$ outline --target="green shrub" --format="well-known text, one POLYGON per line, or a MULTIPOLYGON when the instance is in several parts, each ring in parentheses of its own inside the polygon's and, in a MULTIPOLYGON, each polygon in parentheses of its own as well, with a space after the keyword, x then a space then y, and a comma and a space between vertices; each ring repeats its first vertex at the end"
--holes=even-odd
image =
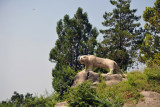
POLYGON ((90 107, 88 106, 93 107, 106 107, 110 106, 110 103, 105 99, 103 99, 99 98, 99 97, 96 93, 96 92, 95 88, 91 88, 91 82, 87 81, 83 83, 75 88, 72 88, 69 92, 67 99, 68 101, 70 106, 73 107, 90 107))
POLYGON ((127 75, 128 83, 132 86, 136 87, 138 89, 142 90, 146 87, 147 81, 147 76, 144 74, 140 72, 136 71, 135 72, 131 72, 127 75))
POLYGON ((147 90, 152 90, 160 93, 160 67, 158 66, 153 66, 148 68, 147 67, 144 71, 144 74, 146 74, 148 78, 148 82, 149 86, 147 90))
POLYGON ((52 85, 55 91, 60 93, 61 96, 63 96, 64 92, 66 92, 71 85, 72 85, 74 78, 76 74, 76 72, 68 66, 62 66, 61 69, 57 70, 58 69, 54 69, 52 73, 53 78, 52 85))
POLYGON ((154 65, 159 66, 160 66, 160 53, 154 53, 153 56, 153 58, 146 61, 146 63, 147 67, 151 67, 154 68, 156 66, 154 65))
POLYGON ((109 102, 111 107, 118 107, 123 106, 124 102, 125 102, 123 98, 123 93, 122 95, 121 91, 117 91, 121 88, 117 85, 109 86, 108 87, 102 77, 100 75, 100 80, 101 80, 99 84, 97 84, 96 89, 96 93, 98 97, 99 95, 99 98, 105 100, 109 102))
POLYGON ((110 104, 111 107, 119 107, 123 105, 124 103, 123 97, 121 96, 124 96, 120 93, 116 93, 118 92, 113 88, 115 87, 106 87, 106 89, 105 87, 103 91, 101 88, 101 92, 99 88, 99 92, 97 92, 98 96, 102 99, 107 100, 110 104))
POLYGON ((156 80, 160 80, 160 67, 156 66, 148 68, 147 67, 144 71, 144 75, 145 73, 148 77, 148 79, 156 80))
POLYGON ((160 53, 155 53, 154 55, 153 64, 156 64, 154 65, 160 66, 160 53))
POLYGON ((24 102, 22 103, 18 102, 18 100, 15 100, 13 103, 11 100, 7 101, 2 101, 2 103, 0 103, 0 107, 54 107, 54 105, 58 102, 60 102, 60 98, 58 97, 61 96, 57 93, 53 93, 51 96, 45 97, 42 96, 38 97, 37 96, 33 97, 32 96, 30 93, 31 96, 25 96, 24 102))
POLYGON ((21 107, 54 107, 55 104, 61 101, 60 98, 60 94, 56 92, 55 92, 50 95, 51 96, 45 97, 42 96, 38 97, 36 96, 32 98, 28 98, 27 101, 28 102, 24 102, 26 103, 21 107))

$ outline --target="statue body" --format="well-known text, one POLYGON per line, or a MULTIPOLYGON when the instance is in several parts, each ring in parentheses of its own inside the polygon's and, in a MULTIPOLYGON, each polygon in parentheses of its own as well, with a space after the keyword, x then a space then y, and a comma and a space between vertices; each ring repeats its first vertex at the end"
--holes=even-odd
POLYGON ((114 61, 110 59, 97 57, 93 55, 83 55, 85 56, 81 56, 80 59, 80 63, 85 65, 85 71, 88 72, 88 68, 91 72, 93 68, 96 67, 105 68, 109 68, 110 72, 106 74, 113 74, 114 69, 115 70, 122 74, 123 76, 123 74, 120 69, 117 63, 114 61))

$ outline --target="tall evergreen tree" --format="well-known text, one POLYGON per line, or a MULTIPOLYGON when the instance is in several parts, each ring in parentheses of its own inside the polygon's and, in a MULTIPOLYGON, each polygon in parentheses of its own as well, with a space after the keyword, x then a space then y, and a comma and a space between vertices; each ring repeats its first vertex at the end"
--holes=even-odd
POLYGON ((54 61, 58 63, 69 65, 72 69, 78 70, 82 68, 81 67, 78 61, 78 56, 86 54, 94 54, 94 49, 97 43, 96 39, 98 35, 98 33, 97 29, 92 27, 92 26, 89 22, 87 13, 85 12, 84 14, 82 8, 78 8, 77 12, 76 13, 73 18, 71 18, 70 20, 69 15, 65 15, 63 21, 62 19, 58 21, 57 25, 57 29, 58 39, 55 46, 50 52, 50 61, 54 61))
POLYGON ((58 21, 57 26, 57 30, 58 38, 56 42, 55 47, 52 49, 51 50, 49 56, 49 60, 52 62, 56 62, 56 66, 52 73, 53 77, 53 88, 57 91, 61 92, 62 95, 64 90, 66 90, 67 85, 70 86, 73 79, 72 76, 74 76, 75 72, 74 74, 70 69, 70 68, 76 72, 82 69, 82 67, 79 62, 78 59, 79 56, 82 55, 94 54, 94 50, 97 43, 96 39, 98 35, 98 33, 97 29, 92 27, 92 26, 89 22, 87 13, 82 11, 84 10, 82 8, 78 8, 77 12, 76 13, 73 18, 70 18, 69 15, 65 15, 63 21, 62 19, 58 21), (67 71, 63 71, 65 70, 64 68, 65 66, 67 71), (68 73, 68 75, 63 73, 68 73), (65 84, 65 88, 64 86, 63 84, 65 84), (67 78, 70 77, 71 75, 71 78, 67 78), (69 65, 69 69, 68 67, 69 65))
POLYGON ((140 18, 140 16, 136 16, 135 13, 138 10, 136 9, 132 9, 131 11, 130 6, 131 0, 110 0, 110 3, 115 6, 117 7, 115 8, 114 8, 112 12, 105 12, 105 14, 103 16, 105 20, 102 24, 107 28, 104 30, 100 30, 100 31, 104 36, 104 40, 100 43, 98 45, 97 55, 103 57, 107 57, 114 60, 118 63, 121 68, 121 69, 126 70, 128 65, 133 64, 132 57, 135 56, 137 44, 141 41, 140 29, 138 33, 138 31, 140 24, 141 23, 136 23, 140 18))
POLYGON ((139 61, 144 62, 142 63, 146 63, 147 66, 152 66, 150 65, 156 64, 160 65, 160 61, 157 60, 160 60, 160 53, 159 55, 160 51, 160 0, 156 0, 156 2, 155 2, 153 7, 146 7, 145 11, 143 13, 143 18, 145 22, 146 20, 146 23, 144 27, 146 31, 146 34, 140 49, 139 61))

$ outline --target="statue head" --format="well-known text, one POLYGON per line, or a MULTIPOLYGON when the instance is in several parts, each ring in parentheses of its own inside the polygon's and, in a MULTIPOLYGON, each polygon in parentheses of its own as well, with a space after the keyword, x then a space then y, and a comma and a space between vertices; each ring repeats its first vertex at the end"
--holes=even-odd
POLYGON ((87 55, 82 55, 84 56, 80 56, 80 62, 81 64, 85 64, 88 60, 88 59, 87 55))

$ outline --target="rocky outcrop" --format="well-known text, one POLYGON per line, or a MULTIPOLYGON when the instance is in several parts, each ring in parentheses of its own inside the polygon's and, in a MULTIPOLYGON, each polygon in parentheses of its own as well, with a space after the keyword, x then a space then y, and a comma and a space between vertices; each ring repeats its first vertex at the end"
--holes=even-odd
POLYGON ((156 92, 150 91, 143 91, 142 90, 141 95, 144 96, 144 100, 139 100, 137 104, 134 104, 129 102, 123 105, 125 106, 122 107, 160 107, 160 94, 156 92))
POLYGON ((121 74, 114 74, 110 75, 106 74, 101 74, 103 78, 106 83, 106 85, 110 86, 113 85, 120 83, 123 79, 122 78, 121 74))
POLYGON ((74 81, 72 87, 73 87, 82 83, 87 80, 87 73, 84 71, 82 71, 78 73, 77 74, 74 79, 74 81))
MULTIPOLYGON (((139 93, 143 96, 144 96, 143 100, 139 100, 137 104, 136 101, 130 102, 125 103, 123 107, 160 107, 160 94, 156 92, 150 91, 143 91, 139 93)), ((87 72, 83 71, 80 72, 75 76, 73 85, 71 86, 74 87, 84 82, 85 81, 90 80, 93 84, 94 85, 98 84, 100 81, 100 74, 98 73, 96 73, 92 71, 87 72)), ((102 75, 104 82, 105 80, 106 85, 110 86, 114 84, 117 84, 124 80, 126 80, 126 78, 122 78, 121 74, 114 74, 110 75, 106 74, 101 74, 101 77, 102 75)), ((68 106, 67 102, 63 102, 56 104, 56 106, 54 107, 66 107, 68 106)))
MULTIPOLYGON (((94 85, 95 85, 100 82, 100 74, 98 73, 92 72, 94 71, 84 72, 86 71, 82 71, 80 72, 75 76, 74 81, 72 87, 76 86, 84 82, 85 81, 90 80, 93 84, 94 85)), ((111 75, 107 74, 101 74, 101 75, 103 78, 106 84, 106 85, 111 86, 109 85, 117 84, 123 80, 121 74, 109 74, 111 75)))

